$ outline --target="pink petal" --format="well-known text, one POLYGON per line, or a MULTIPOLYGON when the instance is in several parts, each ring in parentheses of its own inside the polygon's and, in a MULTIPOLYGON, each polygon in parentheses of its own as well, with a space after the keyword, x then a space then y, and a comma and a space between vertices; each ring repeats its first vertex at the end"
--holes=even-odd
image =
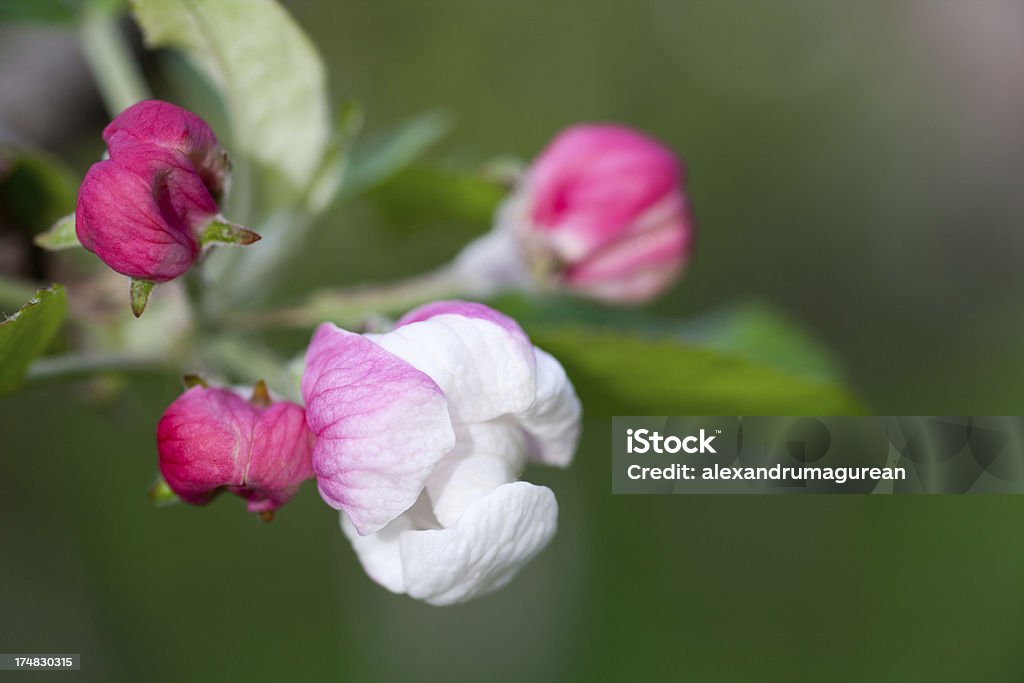
POLYGON ((318 438, 313 454, 313 464, 322 498, 333 507, 345 510, 361 535, 377 531, 414 504, 434 466, 454 444, 454 435, 444 394, 430 377, 361 335, 351 333, 325 323, 316 330, 306 355, 306 368, 302 380, 302 394, 307 406, 307 422, 318 438))
POLYGON ((618 238, 596 251, 587 259, 569 266, 565 273, 565 283, 568 287, 598 299, 618 303, 635 303, 648 299, 667 288, 680 273, 690 252, 695 231, 692 216, 680 194, 673 193, 636 220, 632 227, 618 238))
POLYGON ((526 180, 526 191, 531 198, 530 219, 541 231, 545 231, 562 259, 571 263, 586 258, 595 250, 618 237, 642 213, 679 187, 682 176, 681 166, 671 151, 650 137, 625 127, 616 125, 577 125, 559 134, 540 155, 531 167, 526 180))
POLYGON ((152 146, 135 145, 125 151, 118 160, 110 159, 94 164, 89 170, 80 188, 76 213, 76 233, 81 243, 115 271, 130 277, 160 282, 175 278, 186 272, 198 255, 197 233, 217 212, 217 207, 198 176, 181 154, 152 146))
POLYGON ((210 193, 216 198, 222 196, 229 167, 226 154, 209 126, 197 115, 167 102, 156 100, 139 101, 122 112, 104 129, 103 138, 110 152, 111 158, 118 159, 124 150, 139 142, 182 153, 196 169, 210 193))
POLYGON ((313 477, 312 454, 315 437, 306 425, 305 410, 293 403, 280 401, 263 410, 254 426, 251 453, 244 477, 245 490, 236 492, 249 500, 249 512, 258 512, 278 508, 295 494, 302 482, 313 477))
POLYGON ((176 399, 163 415, 157 426, 157 438, 161 473, 172 490, 185 501, 194 504, 204 504, 214 496, 219 488, 226 486, 241 486, 244 481, 253 431, 258 415, 256 409, 236 394, 224 390, 193 387, 176 399))

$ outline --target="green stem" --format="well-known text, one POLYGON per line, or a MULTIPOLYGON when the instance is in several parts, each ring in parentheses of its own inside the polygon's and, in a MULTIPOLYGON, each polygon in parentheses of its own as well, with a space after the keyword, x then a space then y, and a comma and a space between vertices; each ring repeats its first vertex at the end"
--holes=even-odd
POLYGON ((433 271, 397 282, 378 286, 366 286, 340 290, 326 290, 316 293, 307 303, 297 307, 249 314, 241 313, 230 317, 230 321, 243 327, 309 328, 327 320, 347 327, 358 327, 376 314, 395 314, 432 300, 471 295, 471 288, 450 265, 433 271))
POLYGON ((151 98, 149 90, 127 44, 119 23, 120 13, 119 3, 95 0, 87 4, 84 10, 80 33, 84 52, 108 110, 114 116, 138 101, 151 98))
POLYGON ((123 354, 70 354, 43 357, 36 360, 28 369, 28 380, 38 381, 83 375, 105 371, 165 371, 171 369, 167 359, 123 354))

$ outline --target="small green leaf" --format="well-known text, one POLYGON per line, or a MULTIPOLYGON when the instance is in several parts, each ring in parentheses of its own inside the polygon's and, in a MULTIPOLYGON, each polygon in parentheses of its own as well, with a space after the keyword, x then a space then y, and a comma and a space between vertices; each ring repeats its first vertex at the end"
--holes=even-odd
POLYGON ((58 251, 81 246, 76 234, 76 223, 75 214, 71 214, 60 219, 44 232, 35 236, 34 243, 39 247, 49 251, 58 251))
POLYGON ((43 353, 58 331, 66 311, 66 300, 63 287, 55 283, 51 288, 39 290, 33 299, 20 308, 18 312, 0 323, 0 394, 16 390, 22 383, 29 366, 36 357, 43 353))
POLYGON ((147 492, 147 496, 154 505, 158 507, 163 507, 181 502, 179 498, 162 477, 158 474, 156 480, 151 486, 147 492))
POLYGON ((131 310, 136 318, 140 317, 144 311, 146 307, 151 294, 155 286, 154 282, 132 278, 130 285, 130 290, 131 310))
POLYGON ((293 199, 303 195, 319 168, 330 136, 325 70, 315 47, 289 14, 274 0, 132 0, 133 9, 149 46, 175 48, 182 50, 219 91, 226 107, 239 153, 276 172, 278 178, 288 186, 282 195, 293 199))
POLYGON ((260 235, 239 225, 226 220, 222 217, 217 217, 206 226, 200 238, 200 245, 204 247, 215 244, 241 245, 248 245, 260 240, 260 235))
POLYGON ((579 328, 530 330, 536 345, 551 353, 562 362, 579 393, 586 413, 595 416, 630 415, 824 415, 863 414, 863 409, 847 390, 836 383, 794 374, 731 354, 685 344, 671 337, 630 335, 597 329, 579 328))
POLYGON ((450 118, 439 112, 428 112, 418 116, 392 131, 372 136, 364 142, 358 143, 353 147, 348 173, 341 190, 342 197, 355 196, 387 180, 419 158, 423 153, 447 134, 452 126, 450 118))
POLYGON ((197 386, 205 388, 209 388, 209 385, 204 378, 197 374, 186 374, 182 376, 182 382, 186 389, 195 387, 197 386))

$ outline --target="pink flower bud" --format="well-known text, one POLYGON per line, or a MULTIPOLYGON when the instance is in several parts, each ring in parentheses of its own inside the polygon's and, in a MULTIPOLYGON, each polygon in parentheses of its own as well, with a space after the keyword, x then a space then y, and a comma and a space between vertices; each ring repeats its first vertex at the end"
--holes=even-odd
POLYGON ((207 503, 223 488, 247 499, 247 511, 266 514, 283 505, 297 490, 300 484, 313 476, 311 456, 315 438, 306 425, 305 412, 299 405, 285 401, 263 403, 247 401, 229 390, 196 386, 189 389, 168 407, 157 426, 157 436, 160 470, 169 487, 184 501, 196 505, 207 503))
POLYGON ((578 125, 561 132, 531 165, 524 183, 528 238, 538 248, 550 251, 561 265, 561 275, 566 286, 599 299, 617 302, 637 302, 653 297, 669 285, 682 268, 693 240, 694 222, 681 185, 685 171, 672 151, 648 136, 618 125, 578 125))
POLYGON ((90 168, 80 188, 76 213, 76 231, 79 241, 115 271, 136 279, 162 282, 178 277, 188 270, 199 254, 198 231, 218 214, 217 206, 198 175, 181 153, 140 143, 120 151, 118 158, 101 161, 90 168))
MULTIPOLYGON (((695 224, 683 187, 684 168, 672 151, 648 136, 620 125, 576 125, 560 133, 530 166, 516 191, 500 209, 495 231, 468 247, 456 262, 456 271, 470 282, 507 284, 563 287, 589 297, 613 303, 639 303, 663 292, 674 280, 686 263, 694 240, 695 224)), ((475 287, 486 294, 486 283, 475 287)))
POLYGON ((103 131, 103 138, 110 152, 111 158, 117 159, 121 151, 141 142, 184 154, 195 169, 213 198, 218 201, 223 197, 229 177, 230 163, 227 156, 210 127, 198 116, 184 109, 163 101, 149 100, 139 102, 119 114, 103 131))
POLYGON ((134 105, 118 116, 104 131, 110 158, 92 165, 80 187, 76 212, 76 233, 81 244, 117 272, 139 280, 162 282, 181 276, 199 256, 202 231, 215 219, 219 219, 218 201, 226 190, 228 165, 226 156, 209 127, 195 115, 166 102, 144 101, 134 105))

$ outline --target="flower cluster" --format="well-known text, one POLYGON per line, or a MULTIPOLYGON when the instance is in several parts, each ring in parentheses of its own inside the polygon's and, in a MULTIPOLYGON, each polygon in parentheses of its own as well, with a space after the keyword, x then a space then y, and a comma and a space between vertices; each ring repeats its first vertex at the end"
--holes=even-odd
MULTIPOLYGON (((268 518, 313 477, 323 501, 340 512, 340 525, 369 576, 389 590, 439 605, 461 602, 500 588, 552 539, 559 509, 552 490, 519 480, 528 463, 566 467, 573 459, 580 433, 581 405, 560 362, 534 346, 516 321, 483 304, 454 300, 430 303, 405 314, 389 332, 358 334, 325 322, 317 328, 306 351, 300 391, 303 404, 273 399, 261 382, 247 399, 241 391, 198 383, 169 405, 157 427, 159 467, 166 485, 184 502, 203 506, 225 489, 245 499, 249 511, 268 518)), ((687 263, 695 225, 683 187, 683 166, 667 148, 639 132, 615 125, 581 125, 562 132, 539 156, 498 211, 493 232, 466 248, 451 266, 472 293, 485 294, 510 285, 535 289, 560 288, 607 302, 636 304, 666 289, 687 263)), ((194 114, 164 102, 146 101, 125 110, 103 132, 110 157, 91 167, 80 189, 75 222, 79 241, 113 269, 147 286, 183 275, 210 242, 249 243, 257 236, 224 220, 218 210, 230 180, 228 159, 210 128, 194 114)))

